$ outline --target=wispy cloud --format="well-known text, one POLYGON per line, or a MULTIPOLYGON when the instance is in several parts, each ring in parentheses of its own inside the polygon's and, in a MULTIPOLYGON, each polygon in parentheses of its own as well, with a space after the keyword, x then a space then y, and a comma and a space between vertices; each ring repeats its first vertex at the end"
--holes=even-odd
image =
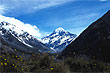
MULTIPOLYGON (((48 8, 54 6, 60 5, 66 3, 66 2, 75 1, 73 0, 0 0, 0 19, 1 17, 0 22, 5 21, 15 25, 18 27, 20 27, 29 33, 34 36, 39 37, 41 36, 41 33, 40 33, 38 28, 36 28, 38 27, 34 25, 34 26, 30 24, 24 23, 19 20, 12 17, 8 17, 2 16, 6 13, 10 13, 10 16, 12 14, 13 16, 13 14, 17 15, 21 14, 30 13, 37 11, 41 9, 48 8)), ((46 32, 45 34, 47 34, 46 32)))
POLYGON ((4 21, 9 23, 12 24, 16 25, 19 29, 19 30, 23 30, 36 37, 40 37, 41 35, 39 32, 39 28, 38 30, 37 26, 26 23, 24 23, 19 20, 12 17, 8 17, 1 15, 0 14, 0 19, 1 17, 0 22, 4 21))
POLYGON ((98 13, 83 13, 83 14, 80 14, 76 16, 76 15, 75 16, 74 15, 72 16, 72 15, 69 17, 68 18, 62 18, 62 19, 60 19, 60 22, 59 19, 58 19, 57 18, 55 19, 53 21, 51 20, 50 22, 47 22, 48 25, 45 26, 65 26, 67 23, 68 25, 74 24, 74 27, 80 27, 80 26, 82 27, 83 26, 88 23, 87 22, 90 22, 91 20, 93 20, 94 17, 96 17, 100 15, 98 13), (51 25, 52 22, 54 23, 51 25), (52 21, 52 22, 51 21, 52 21))
POLYGON ((85 18, 87 20, 95 16, 96 16, 100 15, 96 13, 87 13, 89 14, 84 14, 75 16, 65 20, 65 22, 75 21, 79 22, 80 21, 83 21, 85 18), (78 20, 78 21, 77 21, 77 20, 78 20))
POLYGON ((4 14, 6 9, 7 9, 4 5, 0 5, 0 14, 4 14))
POLYGON ((99 0, 103 2, 104 1, 110 1, 110 0, 99 0))
POLYGON ((15 12, 19 14, 24 13, 29 13, 40 10, 41 9, 42 9, 54 6, 62 4, 68 2, 73 1, 75 0, 0 0, 0 5, 4 5, 8 7, 8 8, 7 12, 11 12, 15 13, 15 12))
MULTIPOLYGON (((15 16, 23 14, 26 14, 41 10, 42 9, 43 9, 59 5, 73 1, 76 1, 74 0, 0 0, 0 18, 2 18, 0 21, 6 21, 12 24, 14 24, 18 26, 18 27, 22 27, 23 28, 29 33, 32 35, 39 37, 42 35, 39 31, 39 28, 38 30, 37 26, 34 25, 34 26, 30 24, 26 24, 17 19, 10 17, 8 17, 2 16, 8 13, 8 15, 11 14, 9 15, 15 16)), ((42 34, 44 35, 45 34, 46 36, 47 33, 42 34)))
POLYGON ((37 10, 44 8, 46 8, 54 6, 65 3, 65 2, 74 1, 72 0, 42 0, 37 3, 41 3, 39 4, 38 4, 33 8, 35 9, 39 9, 37 10))

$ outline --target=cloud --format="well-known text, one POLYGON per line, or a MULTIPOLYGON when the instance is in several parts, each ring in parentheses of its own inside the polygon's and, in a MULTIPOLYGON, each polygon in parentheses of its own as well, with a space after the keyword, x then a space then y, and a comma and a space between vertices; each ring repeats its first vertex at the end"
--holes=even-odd
POLYGON ((41 35, 38 28, 37 27, 37 26, 21 22, 21 21, 12 17, 8 17, 4 16, 5 14, 9 16, 15 16, 19 15, 17 16, 24 14, 26 14, 38 11, 39 10, 55 6, 63 4, 68 2, 75 1, 73 0, 0 0, 0 22, 3 21, 5 21, 15 25, 18 27, 20 27, 29 33, 34 36, 40 37, 41 35))
POLYGON ((37 10, 50 7, 58 5, 71 1, 74 1, 72 0, 42 0, 37 3, 41 2, 39 3, 41 4, 37 4, 34 8, 35 9, 39 9, 37 10))
POLYGON ((3 5, 0 5, 0 14, 4 14, 6 9, 7 8, 3 5))
POLYGON ((16 12, 18 14, 20 14, 23 13, 21 14, 25 13, 29 13, 37 11, 41 9, 42 9, 54 6, 62 4, 68 2, 73 1, 75 0, 0 0, 0 5, 4 5, 4 6, 8 7, 7 13, 8 12, 12 14, 14 14, 16 12))
POLYGON ((12 17, 8 17, 1 15, 0 14, 0 19, 1 17, 0 22, 4 21, 9 23, 12 24, 16 25, 19 29, 19 30, 23 30, 36 37, 40 37, 41 35, 38 28, 37 27, 37 26, 30 24, 21 22, 21 21, 12 17))
POLYGON ((110 1, 110 0, 99 0, 103 2, 104 1, 110 1))
MULTIPOLYGON (((86 12, 82 14, 78 14, 77 16, 75 15, 71 15, 70 17, 60 18, 62 19, 57 19, 57 18, 53 20, 49 20, 51 21, 46 23, 49 24, 45 26, 64 26, 68 24, 68 26, 72 26, 70 25, 73 24, 74 24, 74 27, 77 27, 87 25, 87 23, 93 20, 95 16, 96 17, 100 15, 97 13, 88 13, 86 12), (52 25, 50 24, 53 23, 52 25), (59 22, 59 20, 60 20, 60 21, 59 22)), ((71 27, 69 27, 69 28, 70 28, 71 27)))

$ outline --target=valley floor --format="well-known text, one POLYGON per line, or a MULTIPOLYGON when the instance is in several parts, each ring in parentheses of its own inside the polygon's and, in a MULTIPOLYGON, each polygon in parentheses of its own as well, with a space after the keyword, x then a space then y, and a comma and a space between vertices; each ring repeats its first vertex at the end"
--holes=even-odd
POLYGON ((44 73, 42 72, 46 73, 44 72, 49 73, 61 73, 76 72, 110 72, 110 65, 109 63, 105 63, 100 61, 98 61, 94 59, 89 61, 85 60, 82 58, 73 58, 69 57, 65 59, 56 59, 54 58, 58 56, 58 54, 51 54, 45 53, 34 55, 36 54, 32 54, 30 58, 29 59, 25 59, 25 56, 19 56, 15 54, 11 54, 5 53, 3 54, 1 54, 0 57, 0 72, 22 72, 20 73, 29 72, 34 72, 41 73, 39 72, 44 73))

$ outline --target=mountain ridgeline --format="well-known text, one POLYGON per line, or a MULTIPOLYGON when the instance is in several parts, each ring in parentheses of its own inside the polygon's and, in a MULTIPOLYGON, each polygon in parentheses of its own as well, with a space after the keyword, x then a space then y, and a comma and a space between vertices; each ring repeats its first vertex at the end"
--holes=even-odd
MULTIPOLYGON (((34 37, 27 32, 23 31, 25 30, 21 30, 15 25, 11 24, 7 22, 1 22, 0 25, 0 37, 3 41, 4 39, 4 42, 8 44, 11 48, 16 49, 22 52, 27 53, 35 53, 42 52, 46 52, 50 50, 46 45, 42 43, 34 37)), ((1 42, 3 42, 2 40, 1 42)), ((2 43, 1 45, 3 45, 2 43)))
POLYGON ((78 36, 80 37, 78 37, 69 45, 63 50, 60 56, 61 58, 61 56, 65 57, 70 56, 72 57, 77 56, 83 56, 81 57, 85 56, 89 58, 96 58, 94 59, 105 61, 110 62, 110 9, 106 14, 93 23, 85 30, 78 36))

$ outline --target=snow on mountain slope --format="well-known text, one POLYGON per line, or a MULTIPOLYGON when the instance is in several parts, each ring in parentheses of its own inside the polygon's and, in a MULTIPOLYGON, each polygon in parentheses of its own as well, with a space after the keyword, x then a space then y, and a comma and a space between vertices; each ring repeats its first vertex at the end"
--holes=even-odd
MULTIPOLYGON (((17 36, 17 39, 21 42, 30 47, 33 47, 28 44, 25 43, 25 41, 23 40, 23 37, 18 37, 19 36, 25 33, 24 31, 12 24, 10 24, 6 22, 3 22, 1 23, 1 27, 0 27, 1 29, 4 29, 10 32, 10 33, 12 33, 13 36, 16 38, 16 36, 17 36), (15 36, 15 35, 17 35, 15 36)), ((27 41, 29 39, 29 37, 31 37, 31 36, 28 36, 26 37, 27 41)), ((2 35, 4 35, 3 33, 2 35)))
POLYGON ((39 31, 39 30, 36 25, 28 24, 30 23, 25 23, 17 19, 12 17, 8 17, 1 15, 0 16, 0 22, 3 22, 4 21, 14 25, 20 29, 21 31, 23 29, 24 30, 30 34, 31 35, 38 37, 42 36, 41 35, 39 31), (31 30, 31 31, 30 32, 30 30, 31 30), (35 35, 35 33, 36 33, 36 34, 35 35))
POLYGON ((64 29, 60 27, 56 29, 56 31, 55 29, 53 33, 48 36, 42 38, 42 42, 48 46, 53 50, 56 52, 60 52, 69 44, 75 39, 76 35, 74 34, 72 34, 64 30, 64 29))
POLYGON ((19 27, 16 26, 16 25, 8 23, 9 22, 1 22, 0 25, 0 36, 8 43, 12 46, 12 47, 17 48, 20 50, 27 52, 30 52, 28 51, 33 52, 45 52, 49 50, 49 49, 46 45, 42 43, 33 36, 31 35, 27 32, 19 27))

